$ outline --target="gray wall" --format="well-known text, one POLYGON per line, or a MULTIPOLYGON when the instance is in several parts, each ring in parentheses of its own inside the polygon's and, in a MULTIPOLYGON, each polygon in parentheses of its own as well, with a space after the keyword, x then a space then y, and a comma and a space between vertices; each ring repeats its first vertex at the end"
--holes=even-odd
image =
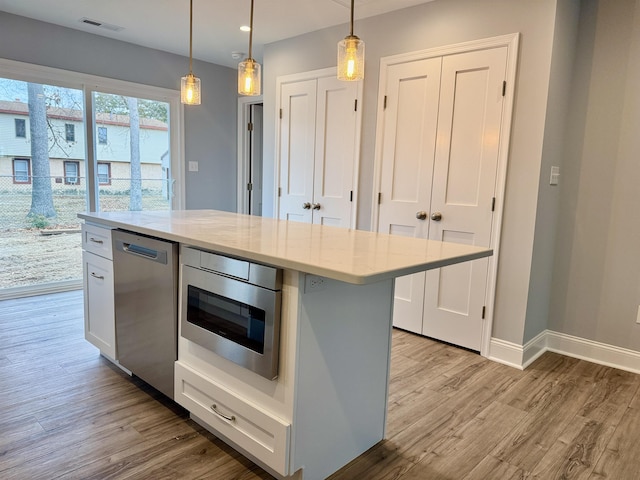
POLYGON ((640 326, 635 323, 640 296, 640 99, 638 91, 640 83, 640 0, 583 0, 577 58, 575 70, 563 174, 549 327, 554 330, 640 352, 640 326))
POLYGON ((547 328, 555 254, 556 229, 561 186, 550 186, 551 166, 560 166, 561 181, 564 177, 563 155, 566 138, 566 126, 572 88, 571 84, 577 39, 580 10, 580 0, 564 0, 557 3, 552 58, 539 184, 532 263, 523 344, 532 339, 547 328))
MULTIPOLYGON (((188 73, 188 58, 9 14, 0 11, 0 58, 7 59, 165 88, 180 90, 180 77, 188 73)), ((211 208, 234 211, 236 206, 236 119, 237 113, 236 70, 204 62, 194 61, 193 71, 202 81, 203 104, 199 106, 185 106, 185 160, 195 160, 199 162, 199 173, 185 172, 186 208, 211 208)))
MULTIPOLYGON (((556 0, 437 0, 430 3, 355 22, 355 33, 366 42, 366 68, 364 86, 362 145, 360 163, 358 228, 369 229, 372 202, 374 154, 379 64, 380 57, 489 37, 520 32, 521 38, 510 153, 501 243, 493 336, 519 344, 523 343, 528 297, 537 294, 544 300, 549 285, 530 284, 544 134, 556 10, 556 0)), ((276 78, 281 75, 334 66, 336 59, 336 43, 348 33, 348 26, 344 25, 265 46, 264 55, 265 112, 274 112, 276 78)), ((270 200, 273 190, 275 115, 265 115, 265 199, 270 200)), ((545 314, 549 302, 540 307, 545 314)))

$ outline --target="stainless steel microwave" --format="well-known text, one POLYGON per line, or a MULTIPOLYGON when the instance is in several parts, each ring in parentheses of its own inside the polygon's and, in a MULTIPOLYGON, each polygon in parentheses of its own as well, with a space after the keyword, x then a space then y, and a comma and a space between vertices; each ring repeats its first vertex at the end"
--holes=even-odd
POLYGON ((282 273, 281 269, 190 247, 183 247, 181 251, 182 281, 181 336, 211 351, 268 379, 277 379, 278 372, 282 273))

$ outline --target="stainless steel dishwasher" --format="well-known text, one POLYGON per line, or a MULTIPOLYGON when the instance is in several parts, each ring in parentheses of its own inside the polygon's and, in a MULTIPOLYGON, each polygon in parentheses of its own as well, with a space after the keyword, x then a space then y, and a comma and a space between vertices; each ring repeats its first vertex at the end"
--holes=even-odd
POLYGON ((114 230, 112 234, 115 308, 116 340, 117 355, 119 363, 134 374, 170 398, 174 399, 174 363, 177 358, 177 296, 178 244, 121 230, 114 230))

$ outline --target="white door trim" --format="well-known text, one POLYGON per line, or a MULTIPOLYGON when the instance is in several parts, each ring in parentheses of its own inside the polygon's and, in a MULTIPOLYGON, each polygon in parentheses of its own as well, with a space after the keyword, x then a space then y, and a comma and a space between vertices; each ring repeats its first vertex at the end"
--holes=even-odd
POLYGON ((238 98, 237 123, 237 207, 237 213, 248 214, 248 207, 246 191, 246 185, 250 182, 249 175, 250 149, 249 134, 246 126, 249 122, 251 105, 263 103, 263 96, 242 96, 238 98))
MULTIPOLYGON (((499 148, 496 184, 495 189, 496 202, 492 225, 491 247, 494 253, 489 259, 487 278, 485 321, 483 325, 481 348, 481 355, 487 357, 490 352, 490 347, 495 299, 495 294, 502 220, 509 148, 515 85, 519 39, 519 33, 499 36, 385 57, 380 58, 380 76, 378 98, 377 118, 384 118, 384 98, 387 87, 387 75, 388 67, 396 64, 484 49, 500 47, 507 47, 506 84, 503 114, 501 124, 501 142, 499 148)), ((380 191, 382 164, 382 146, 384 127, 384 122, 377 122, 374 164, 374 189, 372 189, 372 199, 371 225, 373 231, 377 231, 379 212, 378 195, 380 191)))

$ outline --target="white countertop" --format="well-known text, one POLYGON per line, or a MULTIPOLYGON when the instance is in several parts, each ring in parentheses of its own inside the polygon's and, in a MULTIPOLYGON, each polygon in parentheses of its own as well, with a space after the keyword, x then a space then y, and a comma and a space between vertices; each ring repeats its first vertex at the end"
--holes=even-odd
POLYGON ((178 211, 108 212, 78 214, 84 221, 122 229, 186 244, 279 267, 318 275, 354 284, 367 284, 413 273, 492 255, 492 250, 486 248, 363 231, 280 220, 212 210, 183 210, 178 211))

